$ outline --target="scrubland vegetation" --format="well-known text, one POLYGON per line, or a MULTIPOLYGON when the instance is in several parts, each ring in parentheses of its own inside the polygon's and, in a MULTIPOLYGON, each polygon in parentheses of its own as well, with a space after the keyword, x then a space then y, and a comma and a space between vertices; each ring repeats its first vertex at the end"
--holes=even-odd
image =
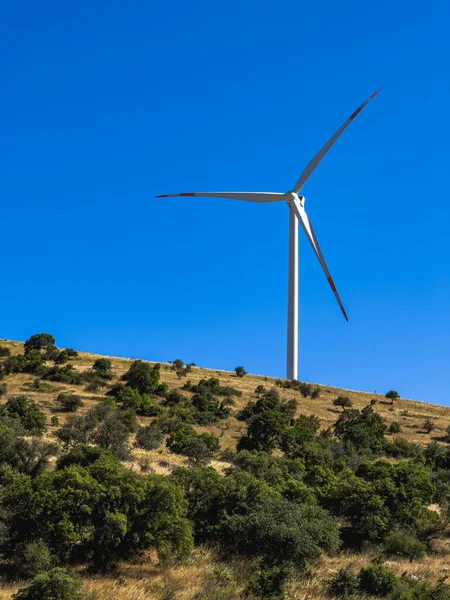
POLYGON ((446 583, 450 533, 450 409, 402 399, 394 389, 382 396, 251 375, 240 365, 233 373, 209 371, 178 359, 166 364, 102 357, 56 347, 51 334, 36 334, 24 343, 0 341, 0 600, 74 600, 112 598, 119 600, 223 600, 279 597, 307 599, 379 597, 394 600, 450 600, 450 585, 446 583))

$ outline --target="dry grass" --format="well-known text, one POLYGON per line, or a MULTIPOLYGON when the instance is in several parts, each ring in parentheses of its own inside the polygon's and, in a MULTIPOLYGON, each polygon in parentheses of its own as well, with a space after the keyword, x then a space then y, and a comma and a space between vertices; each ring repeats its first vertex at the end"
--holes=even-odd
MULTIPOLYGON (((175 566, 160 565, 149 559, 141 563, 122 565, 112 577, 92 577, 82 573, 84 591, 94 593, 98 599, 134 600, 227 600, 244 598, 245 583, 252 570, 252 564, 244 560, 220 562, 213 551, 207 548, 197 548, 187 564, 175 566)), ((379 412, 387 425, 394 421, 400 422, 402 430, 400 435, 410 441, 426 444, 433 439, 443 439, 450 424, 450 408, 416 401, 400 399, 393 405, 381 395, 340 389, 321 385, 319 399, 303 398, 297 391, 278 389, 284 399, 295 398, 298 402, 298 413, 318 415, 323 429, 332 426, 341 411, 331 404, 338 395, 348 395, 356 408, 362 408, 375 398, 374 409, 379 412), (421 426, 428 416, 437 426, 431 434, 426 434, 421 426)), ((364 554, 341 554, 336 557, 325 557, 313 566, 314 577, 293 580, 287 596, 293 600, 324 600, 329 598, 326 592, 326 583, 339 568, 350 565, 356 570, 368 564, 370 557, 364 554)), ((83 387, 50 382, 55 392, 24 391, 23 386, 33 381, 34 376, 19 374, 6 377, 8 396, 24 394, 37 401, 48 416, 58 415, 61 424, 68 415, 59 409, 56 397, 60 391, 72 391, 81 396, 84 404, 77 414, 84 413, 105 395, 106 388, 95 394, 83 391, 83 387)), ((204 377, 218 377, 222 385, 232 386, 242 392, 242 397, 235 399, 234 414, 255 397, 254 390, 260 384, 267 388, 275 386, 275 379, 253 375, 237 378, 234 373, 195 368, 188 377, 193 383, 204 377)), ((406 571, 434 582, 450 567, 450 559, 444 554, 449 548, 443 547, 440 552, 413 563, 406 561, 394 561, 387 564, 399 575, 406 571)), ((132 458, 127 465, 139 471, 142 462, 146 462, 155 473, 169 474, 174 466, 186 465, 186 458, 171 454, 163 447, 155 451, 133 450, 132 458)), ((245 425, 233 416, 211 427, 197 427, 198 431, 209 431, 219 437, 222 449, 234 449, 239 438, 245 430, 245 425)), ((161 380, 167 383, 170 389, 181 389, 185 380, 179 380, 168 364, 161 364, 161 380)), ((100 355, 81 353, 72 363, 77 370, 87 370, 100 355)), ((132 359, 110 357, 118 380, 129 367, 132 359)), ((0 600, 9 600, 19 585, 0 585, 0 600)), ((13 354, 23 353, 23 343, 0 340, 0 344, 8 346, 13 354)), ((221 473, 229 464, 215 460, 212 465, 221 473)), ((49 425, 46 437, 53 439, 53 427, 49 425)), ((142 424, 150 422, 150 418, 139 418, 142 424)))

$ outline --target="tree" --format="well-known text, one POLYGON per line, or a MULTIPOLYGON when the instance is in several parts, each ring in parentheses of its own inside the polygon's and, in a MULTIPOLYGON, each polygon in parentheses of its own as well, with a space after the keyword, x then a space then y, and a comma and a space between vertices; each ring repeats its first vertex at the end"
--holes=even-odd
POLYGON ((286 429, 282 437, 280 447, 290 458, 305 457, 305 454, 315 440, 320 427, 320 421, 315 415, 300 415, 294 422, 292 427, 286 429))
POLYGON ((129 448, 127 443, 130 433, 125 424, 120 419, 116 411, 112 411, 107 414, 106 418, 102 421, 92 435, 92 440, 103 449, 108 450, 118 458, 124 460, 129 456, 129 448))
POLYGON ((235 369, 236 376, 240 378, 244 377, 247 373, 243 366, 237 366, 235 369))
POLYGON ((0 346, 0 358, 5 358, 10 356, 11 354, 10 350, 8 347, 4 346, 0 346))
POLYGON ((106 380, 110 380, 114 377, 114 373, 112 371, 112 363, 110 359, 104 358, 100 358, 95 361, 92 367, 96 374, 102 378, 106 380))
POLYGON ((120 384, 108 392, 107 396, 113 396, 117 402, 122 403, 122 407, 134 410, 137 414, 147 416, 157 416, 161 411, 160 407, 156 405, 152 397, 147 394, 142 394, 128 385, 124 386, 120 384))
POLYGON ((389 390, 385 395, 386 398, 391 400, 391 404, 394 404, 394 401, 398 400, 400 397, 398 393, 394 390, 389 390))
POLYGON ((37 404, 27 397, 25 396, 12 396, 0 410, 0 417, 6 416, 18 419, 27 432, 34 435, 42 435, 45 430, 46 422, 45 414, 41 411, 37 404))
POLYGON ((289 423, 289 418, 287 414, 281 410, 282 405, 279 399, 273 395, 267 395, 255 402, 250 402, 244 410, 246 411, 247 429, 247 434, 242 437, 238 443, 238 450, 254 450, 270 452, 274 450, 280 442, 285 433, 289 423))
POLYGON ((68 416, 62 427, 55 432, 56 437, 59 438, 66 448, 75 446, 79 444, 86 444, 90 442, 92 437, 92 433, 97 424, 97 419, 90 414, 82 416, 68 416))
POLYGON ((339 396, 333 401, 333 405, 341 407, 345 410, 347 408, 351 408, 353 404, 351 400, 346 396, 339 396))
POLYGON ((335 434, 344 444, 348 450, 353 449, 358 451, 369 449, 375 452, 379 452, 383 449, 385 440, 384 436, 386 428, 380 415, 374 411, 372 407, 368 405, 361 411, 357 409, 349 409, 344 411, 339 417, 334 426, 335 434))
POLYGON ((65 411, 74 412, 83 405, 83 403, 79 395, 68 393, 62 392, 57 396, 57 400, 65 411))
POLYGON ((164 438, 164 434, 161 429, 157 422, 153 421, 152 423, 146 426, 138 428, 136 435, 135 445, 146 450, 154 450, 160 446, 164 438))
POLYGON ((156 476, 142 476, 125 467, 109 453, 103 451, 98 457, 84 466, 73 464, 51 473, 47 473, 34 479, 18 474, 13 474, 8 483, 2 486, 2 504, 5 511, 3 521, 7 539, 0 549, 12 556, 25 544, 33 540, 42 539, 57 560, 76 560, 92 561, 97 568, 105 568, 113 565, 120 559, 127 559, 153 547, 161 558, 181 558, 192 550, 192 529, 186 517, 187 504, 180 487, 172 481, 156 476))
POLYGON ((51 334, 45 333, 32 335, 24 344, 24 354, 27 355, 30 351, 35 350, 47 350, 52 347, 55 343, 55 339, 51 334))
POLYGON ((139 360, 135 360, 132 364, 127 372, 123 375, 122 379, 127 382, 128 386, 137 390, 141 394, 151 394, 155 392, 158 386, 160 377, 160 370, 156 365, 153 367, 149 364, 139 360))
POLYGON ((424 428, 425 432, 429 434, 430 432, 434 430, 436 426, 430 418, 426 418, 426 419, 423 425, 423 430, 424 428))

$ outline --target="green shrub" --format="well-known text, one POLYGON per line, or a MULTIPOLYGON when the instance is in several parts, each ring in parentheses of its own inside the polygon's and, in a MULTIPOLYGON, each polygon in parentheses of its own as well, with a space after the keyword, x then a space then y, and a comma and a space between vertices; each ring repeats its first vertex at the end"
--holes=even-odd
POLYGON ((247 594, 253 594, 259 598, 280 598, 284 596, 284 589, 286 582, 293 576, 293 566, 289 565, 280 565, 264 566, 253 575, 249 581, 246 591, 247 594))
POLYGON ((21 355, 15 355, 6 358, 3 363, 2 368, 2 374, 6 374, 6 375, 23 372, 24 367, 27 365, 27 360, 25 356, 21 355))
POLYGON ((128 371, 122 376, 122 380, 127 382, 127 386, 136 389, 141 394, 150 394, 155 393, 156 389, 158 388, 160 376, 160 369, 159 365, 152 366, 148 363, 136 359, 131 365, 128 371))
POLYGON ((397 458, 415 458, 421 456, 422 452, 422 448, 418 443, 410 442, 404 438, 400 437, 396 437, 391 441, 387 440, 385 444, 385 451, 386 455, 391 456, 397 458))
POLYGON ((412 535, 402 531, 392 531, 387 537, 384 544, 384 550, 386 555, 392 557, 398 557, 407 558, 411 560, 416 560, 422 558, 426 553, 426 544, 412 535))
POLYGON ((240 378, 244 377, 247 373, 243 366, 237 366, 235 369, 236 376, 240 378))
POLYGON ((299 382, 297 388, 301 395, 306 398, 307 397, 311 395, 313 390, 311 385, 307 383, 303 382, 299 382))
POLYGON ((382 564, 375 564, 361 570, 359 575, 360 591, 377 596, 385 596, 392 592, 396 583, 396 576, 389 568, 382 564))
POLYGON ((22 390, 29 391, 35 391, 52 393, 55 392, 58 388, 36 377, 32 382, 27 382, 22 386, 22 390))
POLYGON ((0 358, 9 357, 11 354, 10 350, 8 347, 4 346, 0 346, 0 358))
POLYGON ((59 426, 59 420, 58 416, 55 415, 51 417, 51 425, 54 426, 59 426))
POLYGON ((28 578, 34 577, 40 573, 51 568, 53 563, 53 558, 47 545, 41 540, 37 540, 25 544, 18 557, 15 561, 16 567, 20 574, 28 578))
POLYGON ((78 578, 70 574, 67 570, 59 568, 56 568, 40 574, 35 577, 28 586, 22 588, 13 596, 13 600, 81 600, 86 597, 81 591, 81 583, 78 578))
POLYGON ((262 385, 261 384, 257 386, 254 393, 258 396, 266 391, 266 388, 262 385))
POLYGON ((430 433, 434 430, 436 426, 434 422, 429 418, 427 418, 424 423, 423 425, 423 429, 424 429, 426 433, 430 433))
POLYGON ((403 574, 401 578, 398 580, 393 592, 389 595, 389 600, 450 600, 450 589, 449 585, 445 584, 443 579, 438 581, 436 585, 434 586, 425 581, 417 581, 410 578, 407 574, 403 574))
POLYGON ((335 596, 347 598, 352 596, 358 592, 359 586, 359 580, 355 573, 351 567, 341 568, 330 581, 329 586, 331 594, 335 596))
POLYGON ((62 392, 57 396, 57 400, 65 411, 74 412, 83 405, 81 398, 77 395, 69 393, 62 392))
POLYGON ((139 447, 146 450, 153 450, 158 448, 161 444, 164 438, 164 434, 159 426, 155 421, 149 425, 139 428, 136 434, 135 444, 139 447))
POLYGON ((75 370, 72 364, 68 364, 62 367, 57 365, 48 369, 42 377, 44 379, 56 382, 63 383, 71 385, 80 385, 87 380, 86 373, 82 373, 75 370))
POLYGON ((6 394, 7 392, 7 385, 6 383, 2 383, 1 385, 0 383, 0 397, 6 394))
POLYGON ((401 427, 399 423, 397 422, 392 422, 389 427, 388 429, 389 433, 393 434, 400 433, 401 429, 401 427))
POLYGON ((53 359, 55 364, 57 364, 57 365, 66 363, 70 360, 70 356, 68 354, 65 350, 62 350, 55 355, 53 359))
POLYGON ((46 420, 45 414, 40 409, 37 404, 27 397, 25 396, 12 396, 0 410, 0 417, 5 416, 18 419, 27 432, 34 435, 42 435, 45 430, 46 420))
POLYGON ((181 394, 177 389, 174 389, 167 393, 166 398, 166 404, 169 405, 175 405, 180 403, 186 400, 186 397, 181 394))
POLYGON ((103 449, 108 450, 120 460, 124 460, 128 458, 130 450, 127 443, 130 433, 128 427, 120 418, 116 411, 111 411, 97 427, 92 434, 92 441, 103 449))
POLYGON ((319 386, 317 386, 312 390, 311 395, 311 399, 315 399, 319 398, 320 394, 321 391, 319 386))
POLYGON ((114 375, 112 371, 112 363, 110 359, 104 358, 100 358, 95 361, 92 368, 95 373, 103 379, 108 380, 113 379, 114 375))

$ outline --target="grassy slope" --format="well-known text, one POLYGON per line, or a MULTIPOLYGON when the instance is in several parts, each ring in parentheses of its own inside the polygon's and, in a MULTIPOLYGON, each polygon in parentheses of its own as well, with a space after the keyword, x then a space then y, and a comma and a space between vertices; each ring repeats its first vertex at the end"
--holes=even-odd
MULTIPOLYGON (((249 566, 242 559, 225 564, 217 562, 213 552, 205 547, 196 550, 188 564, 176 567, 163 567, 149 561, 140 564, 124 565, 115 578, 85 578, 85 590, 97 591, 99 598, 114 598, 118 600, 169 599, 190 600, 216 600, 240 597, 249 566)), ((400 435, 411 441, 427 444, 431 439, 442 439, 450 422, 450 408, 416 401, 398 400, 393 407, 383 396, 320 385, 321 391, 319 399, 304 398, 292 390, 280 390, 284 399, 297 398, 299 406, 298 413, 318 415, 324 428, 334 423, 340 411, 332 406, 332 399, 343 394, 350 397, 355 408, 362 408, 374 397, 377 401, 375 407, 388 425, 393 421, 398 421, 403 429, 400 435), (429 435, 423 431, 422 425, 427 416, 435 423, 436 429, 429 435)), ((60 391, 73 391, 82 396, 84 404, 77 414, 87 411, 103 395, 84 392, 82 386, 72 386, 51 382, 56 391, 44 393, 26 390, 22 387, 35 378, 31 375, 19 374, 7 376, 8 395, 26 394, 40 404, 49 417, 57 414, 61 424, 67 414, 59 410, 56 397, 60 391)), ((338 568, 351 564, 357 568, 366 564, 369 557, 362 555, 341 556, 333 558, 324 558, 314 568, 316 575, 313 579, 294 582, 289 597, 295 599, 326 598, 323 582, 338 568)), ((259 383, 268 388, 275 384, 275 379, 252 375, 239 379, 233 373, 195 368, 188 378, 195 383, 203 377, 218 377, 223 385, 230 385, 242 391, 242 397, 237 399, 233 410, 237 411, 251 399, 255 399, 254 390, 259 383)), ((437 579, 450 564, 444 556, 432 556, 412 564, 402 561, 392 562, 392 568, 400 574, 406 570, 422 577, 437 579)), ((146 455, 155 473, 168 474, 173 466, 186 464, 185 458, 161 450, 148 452, 135 449, 129 466, 138 470, 141 457, 146 455)), ((198 431, 209 431, 219 437, 222 449, 235 449, 236 442, 245 430, 245 425, 232 416, 215 426, 197 427, 198 431)), ((184 380, 179 381, 169 365, 162 364, 161 380, 168 383, 170 389, 182 387, 184 380)), ((76 369, 87 370, 100 355, 81 353, 72 363, 76 369)), ((128 368, 131 360, 110 357, 118 379, 128 368)), ((13 354, 24 352, 21 342, 0 341, 2 345, 8 346, 13 354)), ((0 587, 0 600, 9 599, 18 586, 0 587)), ((212 463, 219 471, 229 464, 218 461, 212 463)), ((49 426, 46 436, 51 438, 53 427, 49 426)), ((141 423, 150 422, 149 418, 140 418, 141 423)))

